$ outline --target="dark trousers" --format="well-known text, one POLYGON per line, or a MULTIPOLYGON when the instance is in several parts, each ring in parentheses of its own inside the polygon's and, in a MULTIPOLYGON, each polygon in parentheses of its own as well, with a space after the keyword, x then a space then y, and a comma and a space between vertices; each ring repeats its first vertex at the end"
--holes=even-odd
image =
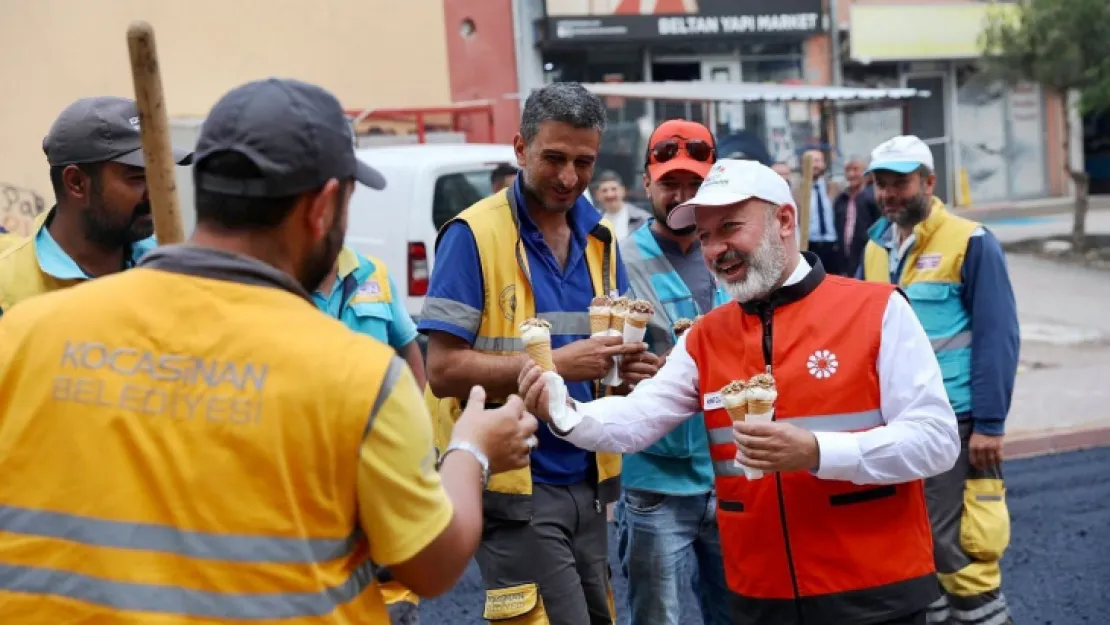
POLYGON ((614 621, 608 562, 606 509, 596 503, 596 484, 582 482, 568 486, 533 484, 532 506, 533 512, 531 521, 515 521, 486 517, 481 545, 476 556, 487 590, 487 611, 502 591, 513 589, 526 592, 537 585, 542 607, 525 613, 503 612, 498 615, 497 622, 525 625, 611 625, 614 621))
POLYGON ((808 250, 816 255, 820 260, 827 275, 843 275, 845 270, 844 266, 846 263, 839 243, 835 242, 818 242, 810 241, 808 245, 808 250))

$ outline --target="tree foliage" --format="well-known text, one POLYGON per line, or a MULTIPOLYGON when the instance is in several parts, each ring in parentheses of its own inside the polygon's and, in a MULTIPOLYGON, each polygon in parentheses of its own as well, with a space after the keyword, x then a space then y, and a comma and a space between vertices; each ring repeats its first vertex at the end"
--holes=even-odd
POLYGON ((982 61, 984 70, 990 75, 1007 83, 1036 82, 1063 94, 1073 89, 1080 93, 1080 106, 1086 112, 1110 108, 1110 3, 1106 0, 1019 0, 1012 3, 995 3, 988 12, 988 19, 979 41, 983 54, 982 61))

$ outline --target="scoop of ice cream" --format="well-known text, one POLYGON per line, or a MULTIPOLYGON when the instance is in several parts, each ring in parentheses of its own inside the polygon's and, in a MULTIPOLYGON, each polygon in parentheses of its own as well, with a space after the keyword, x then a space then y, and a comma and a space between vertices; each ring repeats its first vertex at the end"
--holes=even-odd
POLYGON ((650 316, 654 315, 654 309, 652 303, 646 300, 637 299, 632 301, 628 304, 628 309, 631 314, 643 315, 650 316))
POLYGON ((766 400, 773 400, 777 398, 777 390, 774 378, 770 373, 762 373, 754 376, 748 381, 749 397, 753 399, 766 400))
POLYGON ((720 390, 721 396, 727 406, 731 405, 735 405, 746 401, 748 389, 747 384, 741 380, 734 380, 720 390))
POLYGON ((614 314, 626 315, 627 314, 630 302, 627 297, 621 297, 614 300, 612 304, 612 310, 614 314))
POLYGON ((550 336, 551 324, 545 320, 536 318, 530 318, 521 323, 520 328, 522 341, 525 343, 532 343, 542 341, 550 341, 550 336))
POLYGON ((692 327, 694 323, 693 320, 686 318, 680 318, 674 322, 673 329, 676 336, 680 336, 692 327))
POLYGON ((590 308, 606 308, 611 307, 613 303, 612 299, 606 296, 600 296, 592 299, 590 303, 590 308))

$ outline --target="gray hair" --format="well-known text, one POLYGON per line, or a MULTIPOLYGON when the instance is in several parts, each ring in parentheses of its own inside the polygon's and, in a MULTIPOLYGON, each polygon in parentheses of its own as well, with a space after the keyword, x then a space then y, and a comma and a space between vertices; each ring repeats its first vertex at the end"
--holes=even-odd
POLYGON ((600 99, 577 82, 561 82, 548 85, 533 92, 527 99, 524 106, 521 123, 521 134, 526 144, 530 143, 538 134, 540 125, 547 121, 566 123, 577 129, 594 129, 603 134, 606 128, 606 111, 600 99))
POLYGON ((605 170, 595 177, 593 186, 598 187, 607 182, 616 182, 619 186, 624 186, 622 179, 619 174, 612 170, 605 170))

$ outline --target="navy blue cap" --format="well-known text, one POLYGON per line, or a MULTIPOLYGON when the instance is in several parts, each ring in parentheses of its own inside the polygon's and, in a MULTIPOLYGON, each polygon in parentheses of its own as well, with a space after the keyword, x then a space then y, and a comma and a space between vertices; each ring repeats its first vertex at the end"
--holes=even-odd
POLYGON ((261 178, 241 179, 205 173, 201 167, 195 173, 196 188, 220 194, 244 197, 288 197, 319 188, 332 178, 343 180, 352 178, 373 189, 384 189, 386 182, 381 173, 359 160, 356 155, 354 130, 339 102, 331 93, 315 85, 291 79, 272 78, 248 83, 231 90, 216 103, 203 123, 193 161, 200 165, 208 156, 225 152, 235 152, 249 159, 261 172, 261 178))
MULTIPOLYGON (((139 110, 133 99, 111 96, 99 96, 79 99, 64 109, 52 125, 42 145, 50 166, 54 167, 75 164, 96 163, 112 161, 145 169, 145 159, 141 143, 139 110)), ((174 163, 185 165, 189 163, 189 151, 175 146, 172 150, 174 163)))

